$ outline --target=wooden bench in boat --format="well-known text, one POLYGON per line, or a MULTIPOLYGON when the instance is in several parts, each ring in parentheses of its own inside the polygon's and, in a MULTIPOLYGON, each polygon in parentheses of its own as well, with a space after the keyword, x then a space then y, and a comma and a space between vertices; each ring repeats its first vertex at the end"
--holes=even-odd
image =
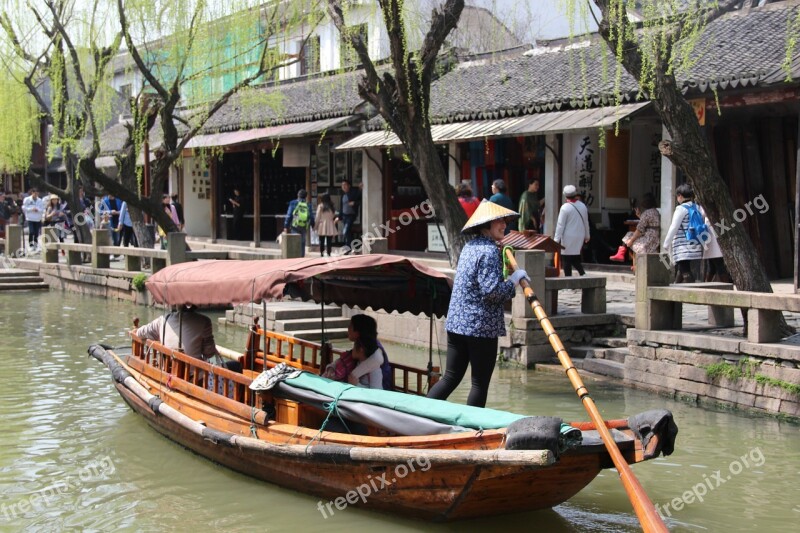
MULTIPOLYGON (((316 374, 321 374, 327 365, 334 360, 334 356, 341 356, 346 350, 331 348, 329 352, 320 344, 279 333, 264 330, 256 325, 250 329, 245 352, 239 359, 243 368, 261 372, 265 366, 268 368, 281 363, 316 374)), ((396 391, 425 396, 425 385, 432 386, 439 380, 440 370, 438 366, 432 367, 429 380, 427 370, 390 361, 393 383, 396 391)))

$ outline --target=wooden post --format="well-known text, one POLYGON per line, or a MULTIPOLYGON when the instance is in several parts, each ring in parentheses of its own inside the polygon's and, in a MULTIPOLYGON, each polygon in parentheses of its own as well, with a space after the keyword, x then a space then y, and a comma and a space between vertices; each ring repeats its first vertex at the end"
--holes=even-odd
MULTIPOLYGON (((530 285, 534 292, 541 301, 544 300, 545 288, 545 252, 538 250, 517 250, 515 253, 515 258, 519 267, 525 270, 531 279, 530 285)), ((522 291, 517 291, 512 301, 512 318, 534 318, 535 316, 533 311, 522 291)))
POLYGON ((112 245, 111 244, 111 235, 107 229, 92 229, 92 268, 98 269, 103 268, 110 268, 110 258, 109 254, 101 254, 98 248, 112 245))
POLYGON ((680 329, 682 321, 682 303, 676 302, 650 301, 647 295, 647 288, 654 287, 669 286, 671 278, 671 264, 666 258, 658 254, 636 254, 636 290, 635 313, 635 329, 649 330, 670 329, 680 329))

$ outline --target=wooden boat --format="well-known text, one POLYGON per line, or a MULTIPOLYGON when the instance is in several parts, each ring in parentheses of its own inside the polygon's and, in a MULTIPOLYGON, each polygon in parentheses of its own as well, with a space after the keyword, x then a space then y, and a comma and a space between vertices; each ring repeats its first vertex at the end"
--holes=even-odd
MULTIPOLYGON (((152 341, 143 341, 132 334, 132 350, 115 350, 100 346, 90 346, 90 353, 109 367, 121 397, 159 433, 214 461, 256 478, 319 497, 318 510, 325 516, 353 505, 425 519, 443 521, 547 508, 568 500, 613 464, 591 423, 577 422, 561 425, 559 420, 466 406, 420 397, 428 383, 436 380, 436 372, 397 364, 393 366, 396 391, 374 391, 333 382, 317 375, 327 360, 325 346, 265 330, 255 322, 242 352, 221 351, 243 363, 241 373, 208 363, 152 341), (299 376, 282 381, 269 391, 253 391, 249 387, 262 371, 282 363, 304 371, 299 376), (581 442, 565 451, 563 434, 575 433, 580 430, 581 442), (334 422, 341 427, 358 425, 359 434, 328 430, 334 422), (551 428, 543 433, 529 430, 537 424, 551 428)), ((373 255, 321 260, 232 261, 183 264, 165 268, 146 284, 156 300, 166 304, 219 304, 221 299, 262 301, 290 293, 321 301, 366 302, 367 296, 351 289, 356 285, 375 298, 376 308, 413 311, 446 309, 450 284, 448 277, 407 259, 393 256, 373 255), (409 290, 423 298, 409 298, 409 290)), ((674 437, 667 430, 672 424, 671 413, 666 420, 644 423, 616 420, 606 421, 627 463, 635 463, 671 452, 674 437)))

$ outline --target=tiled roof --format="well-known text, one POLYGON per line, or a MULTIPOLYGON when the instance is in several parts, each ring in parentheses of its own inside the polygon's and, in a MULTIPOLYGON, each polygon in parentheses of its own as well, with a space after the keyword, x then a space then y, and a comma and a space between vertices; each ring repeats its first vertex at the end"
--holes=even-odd
POLYGON ((204 128, 204 132, 226 131, 324 119, 350 115, 356 107, 363 104, 363 100, 358 96, 357 83, 363 72, 359 70, 336 75, 325 76, 257 88, 236 95, 212 117, 204 128))
MULTIPOLYGON (((576 107, 613 104, 615 63, 606 45, 602 41, 586 42, 550 51, 530 53, 513 59, 466 63, 433 83, 431 94, 431 115, 435 123, 496 118, 576 107), (603 61, 609 62, 604 70, 603 61)), ((689 73, 677 73, 685 91, 722 90, 775 83, 775 70, 780 68, 786 53, 785 36, 789 22, 800 10, 797 1, 769 5, 746 12, 735 12, 717 20, 708 27, 695 49, 696 63, 689 73)), ((620 77, 621 103, 635 101, 638 91, 635 80, 623 70, 620 77)))

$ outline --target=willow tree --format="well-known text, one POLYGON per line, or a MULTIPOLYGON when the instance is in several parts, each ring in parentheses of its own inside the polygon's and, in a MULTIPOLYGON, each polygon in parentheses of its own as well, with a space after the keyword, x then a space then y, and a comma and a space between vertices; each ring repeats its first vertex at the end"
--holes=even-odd
POLYGON ((450 261, 454 267, 465 241, 460 231, 466 220, 465 214, 458 201, 432 138, 429 110, 430 102, 430 89, 437 67, 437 58, 446 38, 456 26, 464 8, 464 0, 446 0, 441 7, 432 9, 430 25, 419 48, 413 50, 409 43, 416 41, 410 34, 415 30, 407 24, 408 13, 403 0, 377 0, 389 38, 391 68, 379 73, 371 58, 361 32, 353 30, 359 26, 349 26, 346 21, 347 4, 341 0, 328 0, 328 11, 342 38, 356 53, 364 72, 358 84, 359 96, 374 106, 403 144, 411 162, 417 170, 423 185, 437 216, 443 220, 450 247, 450 261))
MULTIPOLYGON (((170 167, 178 163, 187 144, 234 94, 254 85, 274 79, 278 69, 299 60, 282 52, 282 40, 307 36, 321 17, 312 0, 274 2, 264 5, 255 0, 212 1, 196 0, 98 0, 86 4, 63 0, 42 0, 22 6, 13 1, 6 3, 2 18, 6 42, 6 63, 26 73, 21 81, 36 99, 47 122, 55 126, 50 149, 62 148, 67 163, 69 189, 76 180, 70 165, 77 165, 81 175, 129 204, 140 246, 153 246, 153 235, 143 227, 141 212, 148 214, 168 232, 178 229, 162 208, 160 198, 169 176, 170 167), (117 173, 109 173, 98 167, 95 160, 103 153, 103 134, 113 116, 120 113, 119 95, 111 89, 115 74, 134 81, 127 106, 132 118, 125 122, 126 136, 122 149, 115 156, 117 173), (152 148, 151 182, 146 195, 143 168, 137 164, 150 132, 155 129, 162 141, 152 148), (52 106, 41 90, 45 79, 51 88, 52 106), (128 62, 121 72, 113 70, 111 60, 123 63, 128 62), (126 55, 118 55, 124 42, 126 55)), ((257 98, 249 98, 250 104, 257 105, 257 98)))
MULTIPOLYGON (((652 102, 670 138, 659 143, 660 152, 682 170, 712 223, 734 220, 734 206, 730 191, 719 171, 707 139, 691 106, 684 97, 677 77, 689 70, 697 60, 695 46, 707 25, 733 10, 752 5, 750 1, 736 0, 691 3, 656 0, 592 0, 601 17, 597 22, 600 33, 620 66, 636 79, 644 96, 652 102), (635 10, 643 22, 636 23, 630 15, 635 10)), ((719 235, 719 242, 726 264, 738 289, 750 291, 773 292, 767 274, 755 247, 742 224, 735 224, 719 235)), ((570 0, 571 8, 576 9, 575 1, 570 0)))

